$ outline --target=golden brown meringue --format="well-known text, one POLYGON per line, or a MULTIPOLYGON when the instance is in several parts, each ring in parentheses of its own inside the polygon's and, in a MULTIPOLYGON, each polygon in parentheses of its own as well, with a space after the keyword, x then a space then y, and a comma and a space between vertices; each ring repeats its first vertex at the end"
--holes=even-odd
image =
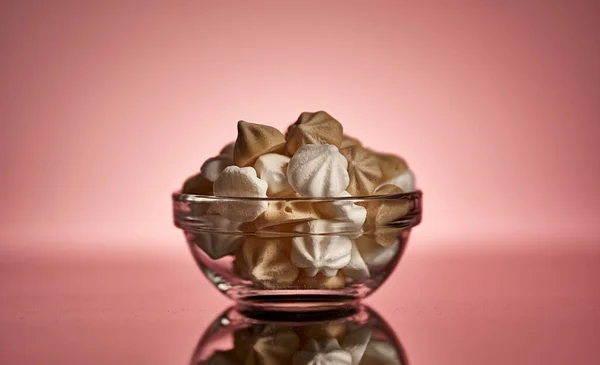
POLYGON ((201 175, 201 173, 198 173, 186 179, 184 183, 182 188, 182 192, 186 194, 207 195, 213 195, 213 183, 201 175))
POLYGON ((317 219, 319 218, 315 212, 311 203, 312 202, 280 201, 271 201, 263 214, 256 219, 255 223, 257 228, 260 229, 273 226, 293 223, 297 223, 317 219))
POLYGON ((398 156, 393 154, 382 153, 376 152, 375 155, 378 159, 382 174, 382 181, 386 181, 399 175, 409 168, 405 160, 398 156))
POLYGON ((269 238, 247 237, 236 254, 235 264, 239 266, 240 271, 245 273, 249 277, 258 284, 266 288, 272 289, 286 287, 295 281, 298 276, 299 270, 294 266, 290 260, 291 243, 289 239, 277 238, 269 238))
MULTIPOLYGON (((377 243, 387 247, 392 245, 396 242, 401 228, 389 227, 391 223, 405 216, 411 210, 411 204, 410 200, 396 199, 386 199, 384 200, 376 200, 366 203, 367 213, 367 219, 366 226, 368 231, 373 232, 377 243)), ((373 195, 391 195, 405 193, 402 189, 394 185, 383 185, 375 190, 373 195)))
POLYGON ((306 144, 331 144, 339 148, 343 138, 343 127, 339 122, 327 113, 323 111, 319 111, 314 113, 305 112, 300 115, 297 121, 288 128, 286 135, 286 151, 290 156, 294 154, 298 148, 306 144))
POLYGON ((286 141, 282 133, 277 129, 270 126, 239 121, 237 126, 238 134, 234 148, 234 163, 238 166, 242 167, 247 166, 252 166, 258 157, 267 153, 276 153, 283 152, 286 141))
POLYGON ((340 152, 348 160, 348 173, 350 178, 350 182, 346 190, 349 193, 353 196, 366 196, 371 194, 382 181, 382 171, 379 162, 378 157, 370 151, 358 145, 339 150, 340 152))
POLYGON ((304 273, 300 273, 298 280, 298 286, 302 289, 337 289, 345 287, 345 278, 344 274, 339 270, 336 275, 331 277, 328 277, 320 273, 313 277, 311 277, 304 273))
POLYGON ((362 146, 362 145, 359 140, 353 137, 347 135, 343 135, 343 137, 342 141, 340 145, 340 149, 349 148, 349 147, 358 146, 362 146))

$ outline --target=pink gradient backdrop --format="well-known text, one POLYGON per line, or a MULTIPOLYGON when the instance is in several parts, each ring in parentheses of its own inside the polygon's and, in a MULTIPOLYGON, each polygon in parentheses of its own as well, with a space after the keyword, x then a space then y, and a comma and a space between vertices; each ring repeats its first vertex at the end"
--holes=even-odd
POLYGON ((61 242, 66 249, 86 240, 121 249, 127 240, 167 249, 183 241, 171 223, 170 193, 207 158, 235 136, 235 122, 240 119, 285 127, 303 110, 326 109, 344 123, 347 133, 361 137, 365 144, 404 155, 416 172, 425 195, 425 221, 414 235, 444 245, 444 237, 472 242, 487 236, 509 239, 518 236, 536 239, 578 237, 592 240, 600 236, 600 31, 600 6, 594 1, 385 1, 303 2, 299 4, 255 1, 249 2, 96 1, 13 1, 0 4, 0 151, 1 180, 0 235, 4 249, 22 240, 61 242))

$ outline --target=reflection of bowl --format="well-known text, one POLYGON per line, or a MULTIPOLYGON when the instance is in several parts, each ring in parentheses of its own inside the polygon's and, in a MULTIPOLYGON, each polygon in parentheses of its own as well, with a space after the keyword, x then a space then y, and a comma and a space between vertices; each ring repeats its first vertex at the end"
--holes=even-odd
POLYGON ((192 356, 191 365, 225 365, 256 364, 285 365, 308 364, 379 365, 406 365, 408 362, 404 351, 394 332, 380 316, 368 307, 360 306, 350 310, 300 316, 284 312, 270 312, 268 316, 248 317, 231 308, 219 316, 202 336, 192 356))
POLYGON ((183 230, 194 258, 205 275, 217 288, 242 306, 266 309, 289 309, 295 311, 330 308, 353 305, 379 287, 391 273, 402 255, 411 230, 421 219, 421 192, 367 197, 315 198, 223 198, 176 193, 173 195, 175 224, 183 230), (263 212, 258 214, 247 213, 254 211, 263 212))

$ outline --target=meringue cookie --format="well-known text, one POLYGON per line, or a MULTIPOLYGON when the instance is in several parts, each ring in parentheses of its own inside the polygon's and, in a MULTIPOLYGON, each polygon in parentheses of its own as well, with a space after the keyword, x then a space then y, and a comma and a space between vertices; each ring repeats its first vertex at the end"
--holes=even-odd
POLYGON ((398 175, 383 182, 378 188, 387 185, 394 185, 399 187, 405 192, 411 192, 415 191, 415 176, 411 170, 408 169, 398 175))
POLYGON ((342 349, 336 339, 329 339, 319 343, 314 340, 309 341, 303 350, 299 351, 294 355, 292 365, 352 365, 352 357, 350 353, 342 349))
POLYGON ((201 167, 201 175, 210 181, 214 183, 214 182, 225 168, 234 164, 232 159, 226 155, 222 154, 217 156, 210 158, 204 162, 204 163, 201 167))
POLYGON ((362 146, 359 140, 353 137, 347 136, 348 135, 343 135, 343 138, 341 143, 340 144, 340 150, 343 149, 355 146, 362 146))
POLYGON ((327 144, 321 145, 307 144, 298 149, 289 162, 287 170, 288 180, 290 184, 297 193, 302 196, 313 197, 333 197, 338 196, 345 191, 349 183, 349 176, 347 171, 348 165, 346 158, 341 154, 336 146, 327 144))
POLYGON ((300 336, 302 341, 306 342, 311 339, 318 341, 321 341, 333 338, 339 340, 343 338, 347 331, 347 322, 343 320, 338 321, 330 321, 311 324, 307 326, 301 327, 301 331, 299 331, 300 336))
POLYGON ((377 185, 381 184, 382 178, 382 173, 377 156, 368 150, 360 146, 354 146, 339 150, 340 152, 347 159, 348 163, 349 184, 346 190, 353 196, 367 196, 371 194, 377 185))
POLYGON ((292 238, 292 245, 291 260, 293 264, 305 271, 308 276, 313 277, 321 272, 326 276, 331 277, 336 275, 338 270, 347 265, 351 260, 352 243, 349 238, 344 236, 324 235, 320 235, 319 233, 327 230, 329 222, 324 220, 315 220, 304 224, 311 235, 305 235, 292 238))
POLYGON ((339 147, 343 138, 343 128, 341 124, 327 113, 323 111, 319 111, 314 113, 307 112, 301 113, 297 121, 289 127, 286 133, 286 151, 291 155, 295 154, 300 147, 307 144, 330 144, 339 147))
POLYGON ((285 144, 285 138, 281 132, 274 127, 258 124, 250 123, 243 121, 239 121, 237 126, 238 134, 234 148, 234 155, 233 159, 236 165, 241 167, 248 166, 252 166, 258 157, 264 154, 274 152, 283 152, 285 144))
POLYGON ((229 156, 233 161, 235 142, 231 142, 229 143, 223 147, 219 153, 220 155, 224 155, 229 156))
MULTIPOLYGON (((322 218, 353 222, 358 231, 359 231, 365 222, 367 215, 367 210, 362 206, 356 204, 349 200, 337 200, 339 201, 325 202, 319 202, 314 204, 315 210, 322 218)), ((352 195, 347 192, 343 192, 339 197, 349 197, 352 195)))
POLYGON ((320 273, 313 277, 308 276, 306 273, 300 273, 298 279, 298 286, 302 289, 339 289, 345 287, 345 277, 342 271, 338 271, 336 275, 329 277, 324 275, 320 273))
MULTIPOLYGON (((367 203, 367 219, 370 225, 377 227, 383 227, 405 216, 411 210, 411 204, 410 200, 400 199, 395 198, 393 199, 388 199, 374 200, 367 203)), ((400 187, 389 184, 380 186, 374 191, 374 195, 395 195, 405 193, 400 187)))
POLYGON ((213 183, 207 179, 199 173, 188 178, 184 183, 182 188, 182 192, 186 194, 205 195, 213 195, 213 183))
POLYGON ((240 250, 237 250, 235 264, 254 281, 269 289, 286 287, 295 281, 299 272, 289 259, 290 255, 290 244, 289 240, 272 238, 260 238, 250 236, 245 239, 240 250))
POLYGON ((241 363, 249 365, 261 364, 262 365, 270 365, 289 364, 293 356, 298 350, 300 346, 300 340, 297 334, 288 327, 267 325, 257 333, 252 333, 251 330, 256 330, 257 327, 247 328, 236 332, 234 336, 234 346, 237 356, 241 363))
MULTIPOLYGON (((268 186, 267 182, 258 178, 253 167, 245 167, 229 166, 223 170, 213 185, 214 195, 220 197, 252 197, 267 198, 266 194, 268 186)), ((231 220, 239 222, 249 222, 254 220, 267 209, 268 203, 265 201, 225 201, 214 204, 214 210, 223 216, 231 220)))
POLYGON ((290 201, 273 201, 269 202, 268 206, 264 213, 256 219, 255 224, 259 230, 268 227, 279 225, 297 223, 318 219, 318 217, 313 209, 312 205, 308 202, 290 201))
POLYGON ((280 194, 282 195, 289 196, 293 195, 293 190, 288 181, 286 173, 288 164, 291 158, 283 155, 272 153, 261 155, 257 160, 254 166, 257 172, 259 178, 266 181, 268 184, 267 196, 272 196, 280 194))
POLYGON ((370 267, 377 267, 386 265, 394 258, 400 247, 400 241, 396 235, 394 236, 395 242, 387 247, 377 243, 376 238, 372 236, 368 236, 364 235, 356 240, 356 245, 359 252, 365 263, 370 267))
POLYGON ((358 327, 358 329, 349 332, 344 338, 341 343, 341 347, 352 355, 352 365, 358 365, 363 357, 368 344, 372 335, 372 331, 366 327, 358 327))
POLYGON ((383 176, 383 180, 388 180, 399 175, 408 169, 406 161, 400 157, 392 154, 382 153, 371 151, 377 156, 381 169, 383 176))
POLYGON ((202 218, 202 224, 206 226, 205 232, 186 232, 186 237, 189 243, 193 243, 202 249, 211 259, 215 260, 234 253, 239 247, 243 240, 241 235, 236 233, 240 231, 239 223, 231 221, 219 215, 208 215, 202 218))
POLYGON ((396 349, 391 343, 381 340, 371 340, 367 346, 361 361, 366 364, 379 365, 404 365, 400 355, 396 349))
POLYGON ((356 243, 352 242, 351 258, 349 263, 341 270, 344 274, 356 280, 362 280, 370 277, 370 271, 359 250, 356 243))

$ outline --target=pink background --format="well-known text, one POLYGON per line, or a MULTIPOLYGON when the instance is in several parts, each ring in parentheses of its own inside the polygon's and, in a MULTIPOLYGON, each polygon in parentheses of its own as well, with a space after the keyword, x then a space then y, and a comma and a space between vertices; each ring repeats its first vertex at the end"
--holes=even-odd
POLYGON ((255 1, 251 2, 95 1, 3 1, 0 7, 0 155, 1 177, 0 234, 3 250, 48 248, 54 251, 99 247, 122 250, 142 246, 164 250, 184 249, 180 234, 171 224, 170 193, 206 159, 235 137, 235 122, 240 119, 286 127, 301 111, 325 109, 342 121, 348 134, 358 136, 369 146, 403 155, 417 173, 418 183, 425 193, 425 221, 413 235, 441 247, 451 240, 475 244, 492 235, 497 242, 517 237, 530 239, 531 244, 576 237, 584 244, 600 237, 600 70, 600 6, 595 1, 343 1, 304 1, 300 4, 255 1), (54 242, 47 246, 35 242, 54 242))
POLYGON ((377 149, 399 153, 409 161, 425 194, 423 224, 414 230, 404 259, 388 282, 367 301, 389 322, 405 346, 412 364, 590 364, 600 357, 600 294, 597 289, 600 265, 600 2, 591 0, 475 1, 298 1, 186 1, 86 1, 2 0, 0 12, 0 364, 185 364, 203 331, 230 302, 204 279, 189 254, 181 233, 172 225, 170 194, 209 157, 235 137, 235 123, 240 119, 286 127, 301 111, 325 109, 342 121, 348 133, 377 149))

